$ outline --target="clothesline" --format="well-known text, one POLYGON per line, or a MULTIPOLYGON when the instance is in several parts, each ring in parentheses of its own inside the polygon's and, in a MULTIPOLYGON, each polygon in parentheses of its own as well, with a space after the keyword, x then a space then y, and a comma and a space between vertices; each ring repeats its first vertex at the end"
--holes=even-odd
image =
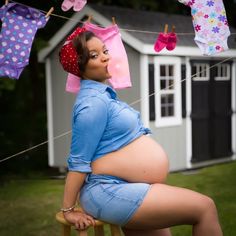
MULTIPOLYGON (((120 31, 134 32, 138 33, 153 34, 157 35, 158 34, 163 32, 156 31, 152 31, 140 30, 124 28, 119 28, 120 31)), ((83 21, 78 21, 65 16, 52 13, 49 15, 52 16, 60 18, 71 21, 83 24, 85 22, 83 21)), ((184 35, 188 36, 195 35, 195 33, 193 32, 177 32, 177 31, 175 32, 179 35, 184 35)), ((29 7, 28 5, 20 3, 16 1, 9 1, 15 3, 16 3, 29 7)), ((37 9, 40 11, 44 13, 46 13, 48 12, 40 9, 37 9)), ((231 33, 231 35, 236 35, 236 33, 231 33)))
MULTIPOLYGON (((43 145, 48 143, 50 141, 48 140, 45 141, 40 143, 34 146, 21 151, 5 158, 1 159, 0 162, 1 163, 11 159, 15 157, 37 148, 43 145)), ((209 70, 228 61, 234 58, 235 57, 229 57, 209 67, 209 70)), ((67 135, 71 133, 71 130, 54 137, 53 136, 53 140, 56 140, 67 135)), ((199 72, 192 75, 190 78, 191 79, 200 74, 203 72, 204 72, 208 69, 204 69, 199 72)), ((131 106, 135 105, 136 104, 142 100, 140 99, 137 100, 129 104, 131 106)), ((164 91, 173 87, 175 85, 171 85, 165 88, 166 89, 161 89, 161 91, 164 91)), ((181 80, 181 83, 187 80, 187 77, 185 77, 185 78, 181 80)), ((154 93, 148 95, 148 97, 154 96, 155 95, 155 91, 154 93)))

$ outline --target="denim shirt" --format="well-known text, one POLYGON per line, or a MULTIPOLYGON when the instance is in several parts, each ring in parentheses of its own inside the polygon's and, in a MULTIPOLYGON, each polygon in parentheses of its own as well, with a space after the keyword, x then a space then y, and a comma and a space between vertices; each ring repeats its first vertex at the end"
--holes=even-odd
POLYGON ((76 99, 73 109, 72 124, 72 137, 70 153, 68 159, 68 167, 69 171, 77 171, 87 173, 92 172, 91 167, 91 162, 109 153, 120 149, 142 135, 147 134, 152 132, 147 128, 144 128, 143 124, 140 118, 140 113, 138 112, 122 101, 118 100, 116 93, 110 86, 102 83, 90 80, 81 80, 81 87, 76 99))

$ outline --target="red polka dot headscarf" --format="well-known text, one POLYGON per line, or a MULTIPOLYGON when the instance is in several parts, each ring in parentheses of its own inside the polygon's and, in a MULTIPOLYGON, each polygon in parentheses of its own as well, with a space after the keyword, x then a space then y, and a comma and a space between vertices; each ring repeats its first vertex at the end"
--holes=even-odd
POLYGON ((62 47, 60 51, 59 56, 60 63, 61 63, 64 70, 68 72, 77 76, 80 76, 80 72, 78 64, 78 55, 75 48, 72 43, 72 41, 75 37, 81 33, 87 31, 85 30, 87 29, 78 27, 66 40, 65 44, 62 47))

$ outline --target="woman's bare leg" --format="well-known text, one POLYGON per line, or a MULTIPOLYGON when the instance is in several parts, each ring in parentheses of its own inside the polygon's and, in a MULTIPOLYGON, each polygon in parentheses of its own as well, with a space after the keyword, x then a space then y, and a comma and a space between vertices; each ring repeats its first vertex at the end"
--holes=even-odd
POLYGON ((135 230, 124 228, 122 228, 123 231, 125 236, 171 236, 171 233, 169 229, 152 230, 135 230))
POLYGON ((193 225, 193 236, 223 236, 222 231, 218 219, 217 211, 213 200, 206 196, 196 192, 187 189, 170 186, 163 184, 154 184, 145 197, 143 202, 129 222, 125 226, 125 228, 139 230, 164 229, 176 225, 182 225, 184 224, 193 225))

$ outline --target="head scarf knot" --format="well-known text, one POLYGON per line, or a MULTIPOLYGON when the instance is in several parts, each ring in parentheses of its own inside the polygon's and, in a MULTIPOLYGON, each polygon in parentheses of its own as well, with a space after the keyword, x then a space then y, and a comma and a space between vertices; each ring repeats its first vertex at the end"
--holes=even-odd
POLYGON ((79 76, 80 76, 80 72, 78 64, 78 55, 74 46, 73 45, 72 40, 77 36, 83 32, 87 31, 86 30, 83 26, 83 28, 78 27, 72 34, 67 37, 66 41, 62 47, 59 54, 59 59, 62 66, 64 70, 74 75, 79 76))

